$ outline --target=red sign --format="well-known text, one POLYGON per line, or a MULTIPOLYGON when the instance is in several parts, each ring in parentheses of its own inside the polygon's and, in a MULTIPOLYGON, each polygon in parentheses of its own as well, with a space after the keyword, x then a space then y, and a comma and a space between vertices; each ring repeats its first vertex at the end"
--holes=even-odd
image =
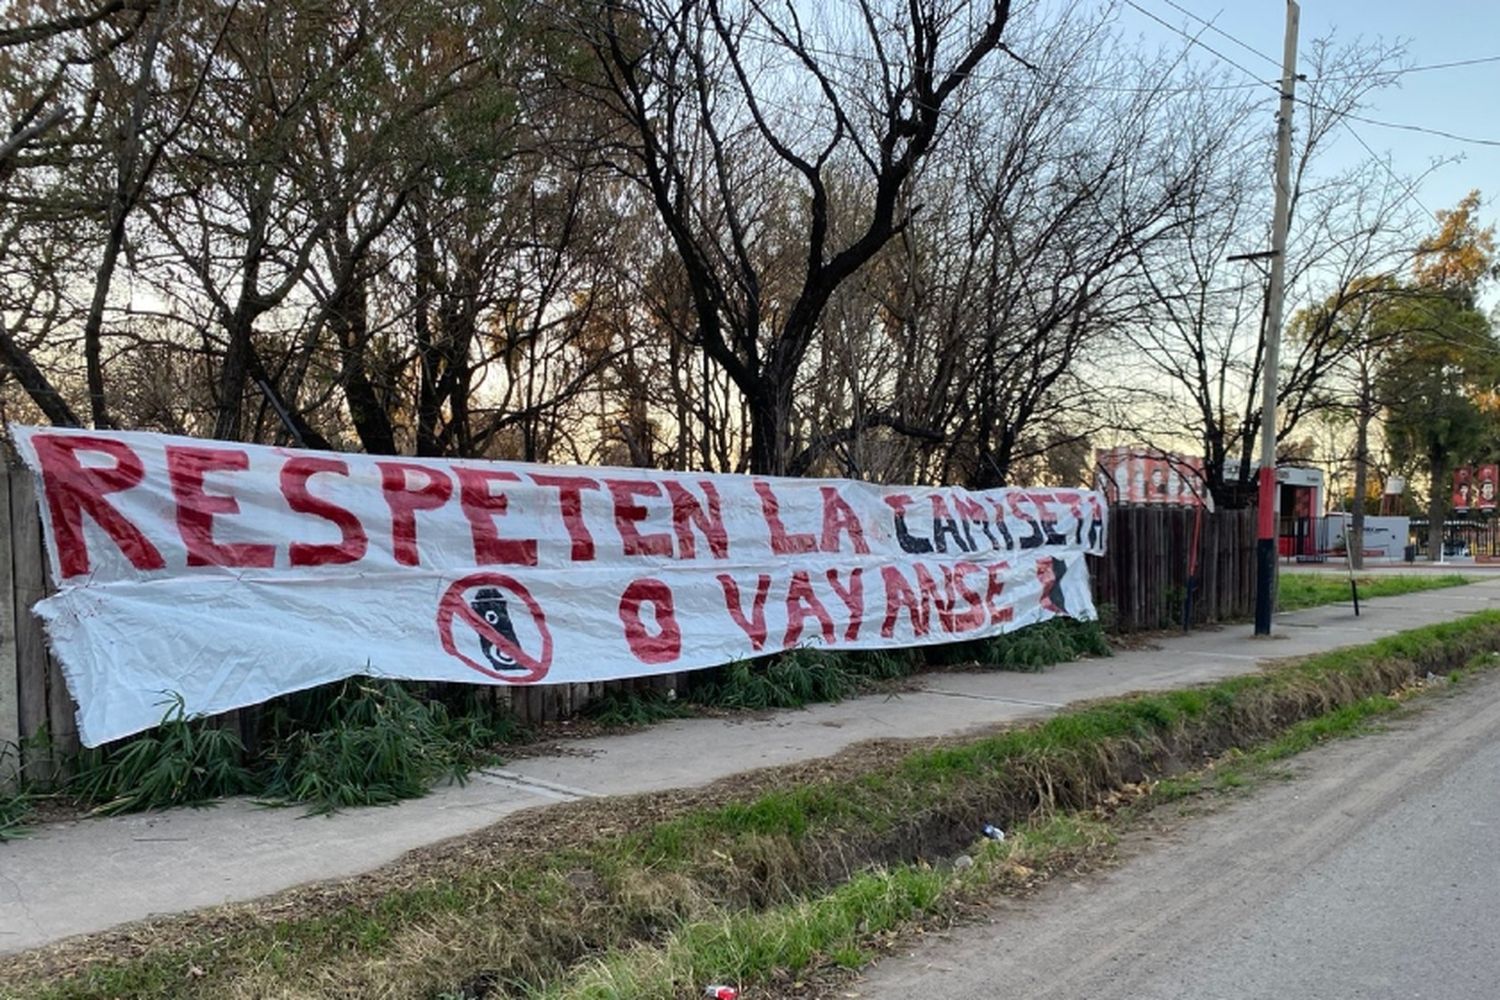
POLYGON ((1184 455, 1143 447, 1122 447, 1096 451, 1095 459, 1100 489, 1104 490, 1111 503, 1182 506, 1202 506, 1207 492, 1203 476, 1201 460, 1184 455))
POLYGON ((1452 499, 1452 506, 1456 512, 1467 512, 1472 504, 1472 489, 1473 473, 1470 467, 1465 466, 1455 469, 1452 499))
POLYGON ((1500 479, 1500 467, 1494 464, 1481 465, 1477 470, 1477 508, 1485 512, 1494 512, 1496 508, 1497 479, 1500 479))

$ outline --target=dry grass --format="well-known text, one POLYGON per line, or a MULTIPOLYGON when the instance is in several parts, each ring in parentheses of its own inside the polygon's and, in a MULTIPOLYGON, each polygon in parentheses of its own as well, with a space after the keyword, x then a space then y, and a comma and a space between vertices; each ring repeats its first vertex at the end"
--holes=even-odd
POLYGON ((696 791, 558 806, 509 818, 484 832, 419 852, 368 876, 296 890, 251 904, 145 924, 18 957, 0 977, 0 994, 19 997, 377 997, 523 995, 595 967, 597 957, 657 946, 698 927, 782 912, 885 868, 946 858, 971 845, 983 821, 1014 827, 1034 817, 1090 807, 1147 778, 1174 773, 1227 749, 1267 740, 1298 723, 1467 662, 1475 653, 1500 648, 1500 614, 1487 613, 1202 688, 1107 701, 1068 711, 1044 723, 970 739, 869 744, 824 761, 754 773, 696 791))

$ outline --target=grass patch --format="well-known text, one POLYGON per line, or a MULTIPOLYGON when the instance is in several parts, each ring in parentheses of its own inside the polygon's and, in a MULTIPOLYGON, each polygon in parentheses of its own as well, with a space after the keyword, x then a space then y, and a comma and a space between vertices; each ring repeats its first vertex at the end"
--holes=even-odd
POLYGON ((1403 700, 1397 695, 1381 693, 1369 696, 1292 725, 1280 735, 1249 750, 1233 748, 1203 768, 1180 775, 1171 776, 1158 781, 1152 792, 1153 804, 1190 797, 1206 792, 1246 787, 1265 775, 1274 764, 1331 740, 1351 737, 1369 731, 1376 720, 1399 709, 1403 700))
POLYGON ((707 982, 750 984, 799 976, 819 967, 860 968, 879 954, 873 942, 916 923, 950 915, 962 904, 978 902, 1003 888, 1070 860, 1091 855, 1115 842, 1109 826, 1089 817, 1072 814, 1047 816, 1012 832, 1003 843, 980 841, 972 846, 968 868, 911 864, 861 872, 826 893, 758 911, 719 911, 676 928, 661 943, 644 943, 582 963, 567 981, 545 984, 523 994, 533 1000, 666 1000, 695 994, 707 982))
POLYGON ((524 996, 598 983, 601 996, 614 996, 604 974, 639 977, 643 990, 670 990, 714 966, 753 981, 800 963, 862 959, 850 914, 864 899, 881 921, 940 911, 959 896, 933 893, 936 862, 971 848, 986 821, 1012 831, 1073 811, 1091 809, 1119 791, 1236 748, 1256 747, 1295 732, 1298 724, 1355 706, 1356 711, 1323 726, 1324 737, 1376 712, 1372 699, 1500 648, 1500 613, 1486 612, 1204 687, 1108 701, 1068 711, 1039 724, 973 739, 912 745, 888 744, 692 792, 563 805, 498 826, 398 867, 333 887, 314 887, 204 917, 183 916, 16 960, 0 978, 0 994, 31 997, 524 996))
POLYGON ((1086 656, 1108 656, 1113 653, 1100 622, 1057 618, 985 639, 926 647, 863 651, 838 651, 806 646, 754 661, 739 661, 691 678, 680 693, 645 692, 611 692, 584 709, 584 715, 606 725, 644 725, 693 715, 697 709, 741 711, 800 708, 810 704, 840 701, 867 691, 880 682, 903 678, 930 666, 962 666, 1033 672, 1086 656))
POLYGON ((14 787, 0 787, 0 843, 25 836, 34 807, 34 800, 21 778, 21 757, 19 745, 9 741, 0 741, 0 781, 13 780, 14 787))
POLYGON ((240 764, 245 750, 237 732, 206 725, 186 717, 181 696, 174 698, 157 728, 114 747, 82 751, 69 790, 82 802, 92 804, 96 813, 108 815, 183 805, 201 806, 220 798, 245 792, 253 787, 250 773, 240 764))
POLYGON ((1432 682, 1451 687, 1480 672, 1500 665, 1500 651, 1482 651, 1472 655, 1467 662, 1440 675, 1429 675, 1425 680, 1414 675, 1412 683, 1391 692, 1375 694, 1292 725, 1279 735, 1248 750, 1233 748, 1203 768, 1159 781, 1153 790, 1153 799, 1159 802, 1188 797, 1202 792, 1246 787, 1271 772, 1277 763, 1326 742, 1356 736, 1372 730, 1378 720, 1399 710, 1410 697, 1428 691, 1432 682))
MULTIPOLYGON (((1284 572, 1278 575, 1278 611, 1292 611, 1330 604, 1348 603, 1352 600, 1348 577, 1331 574, 1284 572)), ((1413 574, 1355 576, 1360 599, 1392 596, 1464 585, 1471 582, 1470 578, 1457 574, 1413 574)))
POLYGON ((424 795, 440 780, 462 780, 470 770, 496 759, 492 748, 514 737, 519 728, 509 716, 492 713, 477 705, 453 714, 441 701, 420 699, 401 683, 357 677, 276 700, 263 711, 263 746, 258 754, 248 755, 238 733, 207 720, 186 717, 181 697, 172 700, 160 725, 146 733, 109 746, 81 752, 66 792, 98 814, 115 814, 183 806, 202 806, 231 795, 252 794, 272 804, 304 804, 311 813, 326 813, 345 807, 387 804, 424 795))
POLYGON ((932 910, 945 896, 947 877, 931 869, 906 868, 860 873, 822 897, 761 911, 730 912, 689 922, 672 932, 662 946, 645 945, 612 955, 580 971, 572 982, 544 987, 527 995, 548 1000, 640 997, 668 999, 690 995, 707 982, 755 983, 781 970, 794 974, 829 956, 847 967, 857 967, 868 959, 860 946, 867 936, 899 927, 918 915, 932 910))
POLYGON ((1387 694, 1377 694, 1296 724, 1279 737, 1259 747, 1245 759, 1252 765, 1267 764, 1293 756, 1329 740, 1349 737, 1369 730, 1375 720, 1397 710, 1401 704, 1397 697, 1387 694))

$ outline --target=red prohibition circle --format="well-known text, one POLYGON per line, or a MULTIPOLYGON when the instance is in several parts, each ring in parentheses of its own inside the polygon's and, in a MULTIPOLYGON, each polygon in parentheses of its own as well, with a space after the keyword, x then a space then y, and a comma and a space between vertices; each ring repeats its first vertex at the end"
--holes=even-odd
POLYGON ((463 578, 451 584, 440 600, 436 620, 437 630, 443 649, 472 669, 491 678, 515 684, 532 684, 544 679, 550 669, 553 653, 553 641, 541 606, 524 586, 510 576, 496 573, 478 573, 463 578), (534 657, 495 629, 471 608, 464 595, 467 591, 486 586, 500 588, 519 598, 525 605, 541 637, 542 647, 539 655, 534 657), (460 619, 528 672, 524 675, 513 675, 499 672, 473 659, 458 649, 453 633, 455 618, 460 619))

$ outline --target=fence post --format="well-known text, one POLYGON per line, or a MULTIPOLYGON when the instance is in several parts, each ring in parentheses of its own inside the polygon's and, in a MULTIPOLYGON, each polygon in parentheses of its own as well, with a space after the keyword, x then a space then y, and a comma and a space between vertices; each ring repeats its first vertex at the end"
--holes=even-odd
POLYGON ((49 725, 48 676, 50 665, 42 623, 31 613, 31 606, 46 594, 46 568, 42 549, 40 512, 33 477, 23 471, 10 479, 11 521, 10 539, 13 571, 15 652, 16 657, 20 733, 23 741, 47 733, 47 743, 26 756, 25 763, 27 778, 44 783, 53 779, 51 733, 49 725))
POLYGON ((21 605, 15 586, 12 542, 11 481, 15 472, 8 462, 0 462, 0 792, 10 787, 19 775, 19 744, 21 739, 16 619, 21 605))
MULTIPOLYGON (((45 658, 47 677, 48 727, 52 757, 52 780, 59 781, 71 776, 81 744, 77 724, 77 707, 68 687, 59 662, 52 656, 50 648, 44 638, 41 643, 42 654, 45 658)), ((55 589, 49 572, 45 544, 38 519, 37 554, 35 558, 41 570, 44 597, 54 595, 55 589)), ((40 622, 27 608, 26 615, 40 628, 40 622)))

